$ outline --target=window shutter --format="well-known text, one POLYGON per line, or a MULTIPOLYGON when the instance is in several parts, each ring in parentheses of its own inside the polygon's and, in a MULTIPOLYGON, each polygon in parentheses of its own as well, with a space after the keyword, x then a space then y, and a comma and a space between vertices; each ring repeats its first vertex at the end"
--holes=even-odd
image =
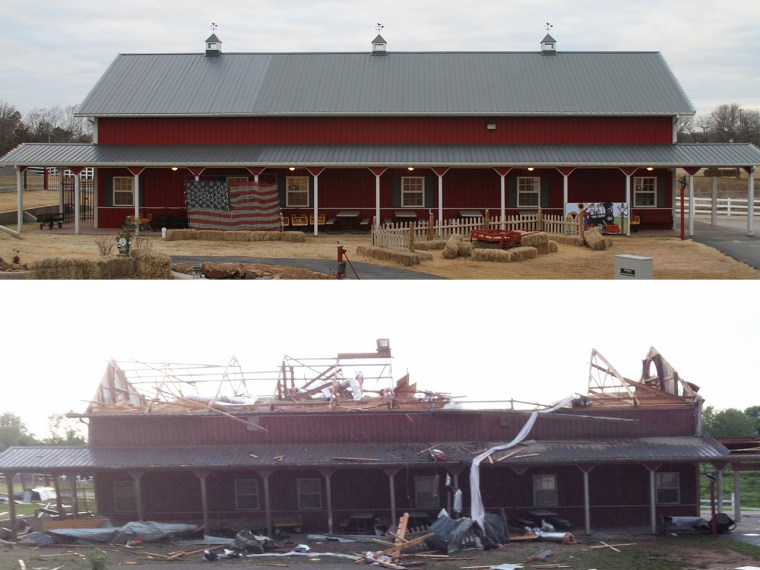
POLYGON ((314 177, 310 175, 309 174, 308 181, 308 186, 309 184, 308 193, 308 203, 309 207, 313 207, 314 201, 314 177))
POLYGON ((507 176, 507 208, 517 208, 517 180, 515 176, 507 176))
POLYGON ((113 176, 104 176, 103 179, 103 207, 113 207, 113 176))
POLYGON ((541 208, 550 208, 550 181, 548 177, 545 176, 540 178, 540 196, 539 203, 541 208))
POLYGON ((425 180, 424 201, 423 206, 427 208, 432 208, 435 204, 435 199, 437 183, 437 177, 426 177, 425 180))
POLYGON ((668 179, 667 177, 657 177, 656 207, 662 208, 667 207, 668 203, 667 197, 669 188, 668 179))
POLYGON ((392 207, 397 208, 401 207, 401 177, 394 177, 392 184, 392 207))

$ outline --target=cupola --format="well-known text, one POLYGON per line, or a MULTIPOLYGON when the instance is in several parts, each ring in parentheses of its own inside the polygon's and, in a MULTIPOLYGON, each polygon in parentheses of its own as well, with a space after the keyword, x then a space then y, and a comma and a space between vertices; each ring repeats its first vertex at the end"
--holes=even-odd
POLYGON ((387 55, 386 47, 387 43, 382 36, 378 34, 372 42, 372 55, 387 55))
POLYGON ((547 34, 541 42, 541 55, 556 55, 556 41, 551 35, 547 34))
POLYGON ((205 55, 208 57, 215 57, 221 55, 221 40, 214 34, 213 34, 205 40, 205 55))

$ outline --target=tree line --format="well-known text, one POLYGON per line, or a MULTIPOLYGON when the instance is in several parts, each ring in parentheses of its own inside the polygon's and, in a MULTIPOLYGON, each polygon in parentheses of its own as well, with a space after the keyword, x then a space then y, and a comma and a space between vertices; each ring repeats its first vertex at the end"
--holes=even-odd
POLYGON ((720 105, 709 114, 692 116, 680 116, 677 125, 677 136, 678 142, 716 143, 752 143, 760 147, 760 112, 748 109, 744 109, 736 103, 720 105))
POLYGON ((82 431, 81 424, 72 419, 62 415, 55 414, 48 417, 48 433, 46 438, 38 439, 33 435, 20 417, 10 412, 0 414, 0 452, 12 446, 60 445, 73 446, 86 446, 86 438, 82 431))
POLYGON ((711 406, 707 406, 703 411, 702 418, 704 430, 716 437, 747 437, 760 435, 760 406, 752 406, 747 408, 743 411, 733 408, 717 410, 711 406))
POLYGON ((86 118, 74 116, 78 105, 70 105, 66 107, 55 106, 50 108, 35 108, 24 115, 13 105, 6 102, 0 102, 0 157, 23 142, 92 142, 92 125, 86 118))

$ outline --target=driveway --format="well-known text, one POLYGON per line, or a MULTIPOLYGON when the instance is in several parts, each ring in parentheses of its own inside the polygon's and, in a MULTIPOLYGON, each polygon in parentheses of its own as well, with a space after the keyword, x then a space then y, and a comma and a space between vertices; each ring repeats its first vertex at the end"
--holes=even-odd
MULTIPOLYGON (((757 269, 760 269, 760 239, 759 235, 747 236, 746 218, 741 219, 729 220, 723 219, 719 221, 718 225, 712 225, 707 222, 702 222, 695 219, 693 241, 712 247, 725 254, 737 260, 742 261, 757 269)), ((760 224, 756 222, 753 228, 755 233, 760 232, 760 224)))

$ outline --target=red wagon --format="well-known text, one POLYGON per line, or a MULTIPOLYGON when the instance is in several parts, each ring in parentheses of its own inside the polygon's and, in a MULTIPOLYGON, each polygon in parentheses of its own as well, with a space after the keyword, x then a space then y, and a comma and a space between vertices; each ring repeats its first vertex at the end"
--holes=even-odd
POLYGON ((498 243, 500 248, 505 249, 519 245, 522 233, 518 231, 503 230, 497 229, 480 229, 476 230, 471 230, 470 235, 471 240, 476 240, 494 244, 498 243))

